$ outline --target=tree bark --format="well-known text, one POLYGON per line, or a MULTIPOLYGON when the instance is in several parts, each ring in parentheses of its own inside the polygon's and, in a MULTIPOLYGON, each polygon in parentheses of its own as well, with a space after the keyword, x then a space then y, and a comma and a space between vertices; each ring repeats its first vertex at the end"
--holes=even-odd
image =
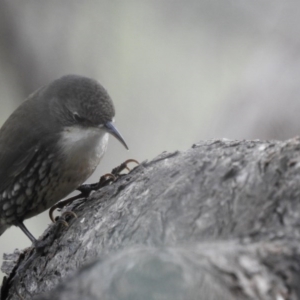
POLYGON ((201 299, 205 300, 228 299, 300 299, 299 275, 300 262, 299 223, 300 201, 300 139, 292 139, 285 142, 273 141, 227 141, 223 140, 200 142, 185 152, 163 153, 150 162, 144 162, 111 185, 105 187, 94 193, 87 200, 74 202, 67 210, 72 209, 79 217, 67 219, 70 226, 66 227, 59 223, 49 226, 42 238, 51 242, 41 254, 32 249, 28 249, 20 255, 9 256, 2 269, 7 272, 12 271, 2 288, 2 299, 54 299, 201 299), (15 281, 10 279, 16 274, 15 281), (19 258, 15 266, 13 261, 19 258))

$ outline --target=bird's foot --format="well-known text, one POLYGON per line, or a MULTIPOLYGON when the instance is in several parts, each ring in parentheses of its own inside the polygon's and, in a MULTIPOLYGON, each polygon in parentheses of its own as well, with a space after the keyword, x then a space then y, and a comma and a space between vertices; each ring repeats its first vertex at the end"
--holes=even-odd
MULTIPOLYGON (((54 223, 59 220, 59 222, 63 223, 63 221, 67 224, 64 224, 68 226, 68 225, 66 221, 60 218, 59 219, 55 218, 53 214, 56 209, 60 210, 59 211, 69 204, 75 201, 75 200, 87 197, 90 194, 85 195, 85 193, 81 192, 81 194, 77 195, 61 201, 52 206, 49 211, 49 216, 52 222, 54 223)), ((70 211, 66 211, 65 213, 71 213, 75 216, 77 217, 78 216, 74 213, 70 211)))
POLYGON ((133 159, 129 159, 127 160, 117 167, 113 169, 111 173, 115 176, 118 177, 120 177, 122 171, 126 169, 130 172, 131 171, 127 165, 130 163, 137 163, 135 164, 139 165, 139 162, 137 160, 133 159))
POLYGON ((67 221, 66 222, 66 217, 67 217, 71 216, 69 217, 77 218, 77 216, 73 211, 69 210, 70 211, 65 211, 60 215, 62 216, 57 216, 54 220, 55 223, 59 223, 66 227, 69 227, 69 225, 67 221))
POLYGON ((137 164, 139 165, 138 161, 133 159, 129 159, 117 167, 112 170, 111 173, 108 173, 100 177, 99 181, 97 183, 91 184, 86 184, 82 185, 78 188, 76 189, 78 190, 87 197, 93 191, 99 190, 100 189, 114 182, 122 175, 121 172, 126 169, 129 171, 131 171, 127 165, 132 162, 137 164))
POLYGON ((85 184, 76 189, 80 191, 83 193, 87 193, 88 195, 93 191, 95 191, 100 189, 103 187, 108 185, 113 182, 117 179, 113 174, 109 173, 106 174, 102 176, 101 176, 98 182, 93 184, 85 184))
MULTIPOLYGON (((113 169, 111 173, 108 173, 100 177, 99 181, 97 183, 89 184, 84 184, 76 189, 81 192, 80 194, 61 201, 52 206, 49 211, 49 216, 54 224, 58 220, 66 226, 69 224, 63 219, 59 218, 60 219, 54 218, 53 214, 56 209, 60 210, 64 208, 64 207, 78 199, 85 198, 89 196, 92 191, 98 190, 114 182, 122 175, 121 172, 126 169, 130 171, 129 167, 127 165, 130 163, 134 163, 139 164, 137 160, 129 159, 117 167, 113 169)), ((76 217, 78 216, 70 210, 65 213, 72 213, 76 217)))

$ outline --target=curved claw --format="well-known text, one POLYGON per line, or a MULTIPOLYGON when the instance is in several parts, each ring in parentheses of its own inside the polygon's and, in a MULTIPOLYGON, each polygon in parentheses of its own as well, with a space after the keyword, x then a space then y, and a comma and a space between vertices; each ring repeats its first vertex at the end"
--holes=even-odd
POLYGON ((116 178, 115 175, 111 173, 108 173, 106 174, 102 176, 101 175, 100 181, 103 177, 104 180, 107 180, 112 179, 113 181, 117 179, 116 178))
POLYGON ((120 175, 120 174, 124 169, 128 169, 126 170, 130 171, 130 168, 126 165, 132 162, 137 164, 138 166, 139 164, 139 162, 137 160, 133 159, 128 159, 119 166, 115 168, 112 170, 112 174, 116 176, 120 175))
POLYGON ((74 217, 75 218, 77 218, 77 215, 72 211, 65 211, 65 213, 64 211, 60 217, 56 217, 54 220, 54 223, 60 223, 64 225, 65 227, 69 227, 69 225, 67 221, 63 219, 67 216, 70 215, 74 217))
POLYGON ((129 164, 127 163, 133 162, 137 164, 138 166, 139 164, 140 163, 136 160, 134 159, 129 159, 127 160, 123 163, 129 164))
POLYGON ((53 215, 55 209, 61 209, 67 205, 67 204, 71 203, 75 200, 82 198, 83 196, 84 195, 80 194, 73 197, 67 198, 69 199, 63 200, 58 202, 49 209, 49 216, 52 222, 55 223, 56 221, 56 220, 53 215))
POLYGON ((97 189, 99 189, 107 185, 116 180, 116 176, 110 173, 108 173, 100 177, 99 181, 97 185, 97 189))
POLYGON ((65 226, 65 227, 69 227, 69 226, 68 222, 67 222, 59 217, 55 219, 55 223, 59 223, 65 226))
POLYGON ((72 211, 66 211, 62 213, 61 217, 65 218, 67 216, 71 216, 77 219, 78 218, 77 214, 72 211))
POLYGON ((52 206, 49 210, 49 218, 51 219, 52 223, 55 223, 56 221, 56 217, 55 219, 53 215, 55 208, 56 210, 56 205, 52 206))

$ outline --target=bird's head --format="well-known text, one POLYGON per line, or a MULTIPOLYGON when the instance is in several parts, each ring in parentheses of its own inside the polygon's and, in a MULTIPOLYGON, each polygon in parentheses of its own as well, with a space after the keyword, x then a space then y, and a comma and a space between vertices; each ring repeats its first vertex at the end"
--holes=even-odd
POLYGON ((99 130, 108 132, 120 141, 127 150, 128 148, 123 138, 116 128, 113 123, 115 112, 114 106, 112 101, 106 90, 95 80, 85 77, 74 75, 67 75, 51 83, 43 92, 47 96, 43 99, 48 99, 51 118, 57 119, 55 123, 60 125, 61 129, 76 127, 77 128, 89 128, 95 130, 99 130))

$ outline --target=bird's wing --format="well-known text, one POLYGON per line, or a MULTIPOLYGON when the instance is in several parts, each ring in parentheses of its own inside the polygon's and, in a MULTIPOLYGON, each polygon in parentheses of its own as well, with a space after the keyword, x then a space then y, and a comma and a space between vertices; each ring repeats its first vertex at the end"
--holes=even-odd
POLYGON ((41 147, 41 141, 37 140, 37 135, 31 133, 37 128, 33 128, 38 125, 34 118, 29 119, 30 113, 30 106, 26 100, 8 119, 0 129, 0 193, 6 189, 9 185, 13 184, 15 178, 21 173, 26 171, 36 156, 40 153, 41 147))
MULTIPOLYGON (((17 143, 15 140, 15 147, 7 149, 8 150, 1 151, 0 156, 0 193, 16 182, 16 179, 21 173, 25 175, 29 171, 30 167, 34 162, 36 158, 40 152, 40 146, 37 144, 33 146, 29 141, 25 141, 21 138, 17 143)), ((2 147, 1 142, 0 144, 0 150, 2 147)))

